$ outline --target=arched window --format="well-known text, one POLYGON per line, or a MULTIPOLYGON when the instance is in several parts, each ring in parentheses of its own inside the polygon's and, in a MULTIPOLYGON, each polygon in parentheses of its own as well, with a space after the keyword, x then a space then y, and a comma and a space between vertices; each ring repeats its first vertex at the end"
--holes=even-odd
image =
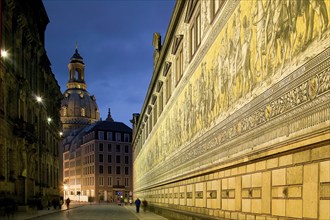
POLYGON ((67 107, 65 106, 63 107, 62 108, 62 116, 67 116, 67 107))
POLYGON ((81 116, 83 116, 84 118, 85 114, 85 108, 81 108, 81 116))

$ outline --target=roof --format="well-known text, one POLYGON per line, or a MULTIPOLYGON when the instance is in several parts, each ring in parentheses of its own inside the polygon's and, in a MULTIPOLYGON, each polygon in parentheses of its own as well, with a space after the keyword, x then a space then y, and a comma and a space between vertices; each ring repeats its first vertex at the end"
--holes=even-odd
POLYGON ((80 63, 84 64, 83 59, 79 53, 78 54, 78 49, 75 49, 75 52, 71 58, 70 64, 71 63, 80 63))
POLYGON ((122 122, 106 121, 99 121, 95 123, 93 127, 91 127, 91 129, 85 132, 87 133, 98 130, 106 131, 121 132, 132 133, 132 129, 123 123, 122 122))

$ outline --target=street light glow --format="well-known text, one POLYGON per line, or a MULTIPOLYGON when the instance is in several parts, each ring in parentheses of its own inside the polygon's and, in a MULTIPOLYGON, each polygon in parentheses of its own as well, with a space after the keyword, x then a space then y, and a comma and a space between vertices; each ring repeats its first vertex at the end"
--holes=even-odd
POLYGON ((1 57, 6 58, 8 57, 8 52, 5 50, 1 50, 1 57))
POLYGON ((36 101, 39 103, 43 102, 42 101, 42 97, 38 96, 36 96, 36 101))
POLYGON ((47 120, 49 124, 52 120, 52 118, 48 117, 47 120))

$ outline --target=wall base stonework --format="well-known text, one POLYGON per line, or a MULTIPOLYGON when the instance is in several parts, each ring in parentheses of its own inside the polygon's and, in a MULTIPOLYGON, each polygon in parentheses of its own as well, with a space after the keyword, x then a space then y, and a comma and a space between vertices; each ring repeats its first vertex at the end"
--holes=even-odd
POLYGON ((231 165, 218 171, 200 175, 161 187, 156 187, 138 196, 149 201, 149 210, 171 219, 185 220, 192 219, 196 220, 207 219, 280 219, 284 217, 287 219, 299 219, 303 218, 318 219, 329 219, 329 211, 325 207, 329 204, 330 176, 330 141, 327 140, 297 148, 287 146, 285 150, 275 154, 269 151, 270 155, 258 157, 256 154, 254 159, 248 162, 239 163, 233 166, 231 165), (197 202, 197 192, 200 185, 202 186, 201 192, 206 194, 200 203, 197 202), (195 206, 181 205, 182 204, 189 204, 188 200, 192 200, 195 206), (168 194, 160 193, 165 191, 174 192, 168 194), (187 198, 190 193, 192 193, 192 199, 187 198), (183 197, 177 197, 181 193, 183 197), (211 193, 214 193, 213 198, 211 193))

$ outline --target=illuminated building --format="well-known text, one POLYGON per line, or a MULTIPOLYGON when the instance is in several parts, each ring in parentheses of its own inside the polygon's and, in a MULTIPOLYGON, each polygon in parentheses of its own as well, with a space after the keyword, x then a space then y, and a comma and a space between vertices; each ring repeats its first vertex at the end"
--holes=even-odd
POLYGON ((132 133, 131 128, 120 122, 116 122, 112 119, 109 108, 108 118, 104 121, 100 121, 99 111, 97 105, 95 97, 90 95, 86 89, 87 86, 84 80, 84 62, 77 49, 72 57, 68 66, 69 70, 69 80, 67 84, 67 89, 64 93, 61 108, 61 119, 63 126, 64 137, 61 149, 63 153, 63 184, 65 188, 63 194, 65 198, 69 197, 71 200, 82 201, 109 201, 117 202, 129 197, 132 193, 132 154, 131 143, 132 133))
POLYGON ((0 5, 1 17, 0 24, 0 46, 1 50, 0 71, 0 200, 9 198, 18 205, 19 210, 27 210, 27 207, 36 205, 36 201, 43 205, 47 205, 47 199, 51 199, 59 196, 59 160, 58 145, 60 137, 60 119, 59 115, 61 95, 60 88, 50 67, 50 63, 45 50, 44 40, 45 30, 49 20, 43 4, 41 0, 36 0, 27 2, 23 1, 1 0, 0 5))
POLYGON ((133 118, 133 169, 134 197, 145 198, 152 210, 174 219, 276 219, 287 218, 330 219, 329 207, 330 171, 329 124, 330 120, 329 101, 330 36, 328 23, 329 1, 227 1, 223 0, 205 1, 192 0, 188 1, 177 1, 162 45, 159 33, 154 35, 153 44, 155 51, 153 76, 140 114, 133 118))

